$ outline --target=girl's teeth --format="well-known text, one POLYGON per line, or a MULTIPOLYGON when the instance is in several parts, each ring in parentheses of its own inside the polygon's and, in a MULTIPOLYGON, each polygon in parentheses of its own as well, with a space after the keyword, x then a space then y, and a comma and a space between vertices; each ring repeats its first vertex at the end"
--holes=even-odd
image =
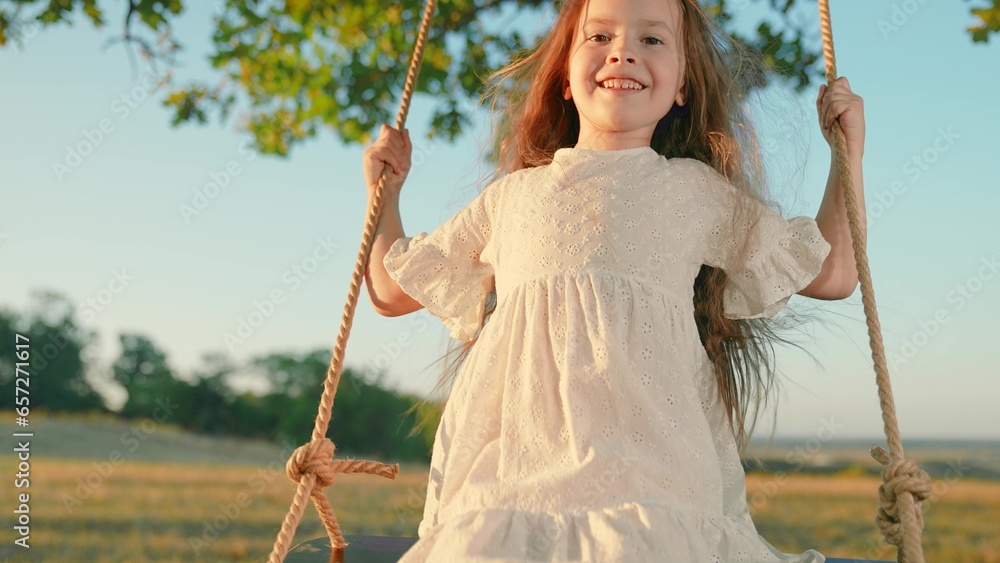
POLYGON ((606 88, 623 89, 628 89, 641 90, 642 86, 638 83, 630 80, 614 79, 603 81, 602 86, 606 88))

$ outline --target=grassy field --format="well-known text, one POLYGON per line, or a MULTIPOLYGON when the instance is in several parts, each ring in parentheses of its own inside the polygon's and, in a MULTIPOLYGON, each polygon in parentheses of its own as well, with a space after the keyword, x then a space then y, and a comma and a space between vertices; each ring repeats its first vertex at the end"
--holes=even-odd
MULTIPOLYGON (((52 419, 36 421, 31 461, 31 553, 37 561, 230 561, 261 560, 267 555, 295 489, 284 473, 285 447, 189 436, 172 429, 146 426, 146 438, 137 444, 133 439, 143 428, 110 420, 72 421, 52 419)), ((832 476, 793 475, 785 479, 769 474, 748 475, 748 491, 759 532, 780 548, 792 552, 814 547, 829 556, 894 560, 895 551, 882 543, 874 524, 878 478, 849 469, 832 476)), ((942 475, 935 479, 935 498, 925 505, 924 545, 927 562, 1000 562, 1000 482, 968 477, 952 479, 942 475)), ((395 482, 367 475, 342 475, 328 493, 346 533, 414 536, 421 516, 427 467, 406 465, 395 482)), ((6 485, 0 489, 3 529, 0 535, 0 558, 12 561, 30 560, 12 548, 14 489, 6 485)), ((313 508, 309 506, 295 543, 325 534, 313 508)), ((11 477, 16 471, 15 457, 0 456, 0 474, 11 477)))
MULTIPOLYGON (((829 556, 896 561, 895 548, 886 544, 878 531, 874 521, 877 510, 877 490, 882 481, 878 477, 845 475, 832 477, 796 476, 782 483, 773 497, 763 508, 756 508, 753 517, 760 533, 779 548, 791 551, 802 548, 814 548, 829 556)), ((923 542, 925 558, 927 562, 1000 562, 1000 482, 990 482, 969 479, 934 488, 942 493, 923 504, 924 523, 923 542)), ((747 479, 749 497, 770 489, 774 476, 750 474, 747 479)))
MULTIPOLYGON (((49 561, 242 561, 266 557, 293 495, 294 484, 285 477, 283 463, 261 468, 202 465, 153 464, 146 462, 122 462, 107 478, 99 479, 99 471, 89 462, 41 458, 32 464, 32 516, 31 551, 49 561)), ((344 475, 327 491, 346 533, 392 535, 415 535, 420 518, 422 486, 427 474, 420 468, 408 468, 394 482, 367 475, 344 475)), ((308 508, 295 543, 325 534, 314 509, 308 508)), ((11 526, 5 510, 3 547, 12 545, 11 526)), ((0 502, 5 508, 14 505, 10 488, 5 487, 0 502)), ((4 474, 13 474, 14 465, 7 457, 0 466, 4 474)))

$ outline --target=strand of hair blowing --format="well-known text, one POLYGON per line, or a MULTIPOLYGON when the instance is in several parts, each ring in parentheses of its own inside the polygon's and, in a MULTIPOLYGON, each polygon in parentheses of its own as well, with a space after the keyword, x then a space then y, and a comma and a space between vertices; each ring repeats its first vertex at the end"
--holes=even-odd
MULTIPOLYGON (((394 479, 399 469, 398 464, 391 466, 377 462, 333 460, 334 446, 326 435, 341 374, 343 359, 364 274, 369 258, 372 240, 382 212, 385 177, 384 171, 374 193, 372 204, 367 217, 361 244, 352 278, 337 340, 334 348, 310 442, 295 450, 287 463, 288 476, 299 483, 288 511, 269 557, 269 563, 281 563, 287 554, 292 538, 304 512, 306 495, 313 497, 334 549, 347 547, 331 507, 322 488, 333 483, 335 473, 366 472, 394 479)), ((423 13, 413 54, 409 66, 395 127, 401 131, 404 125, 421 63, 429 25, 437 0, 427 0, 423 13)))
MULTIPOLYGON (((877 446, 872 447, 872 456, 883 465, 883 483, 879 490, 880 506, 876 522, 887 542, 897 546, 897 560, 901 563, 924 563, 920 533, 923 526, 920 502, 929 497, 931 489, 929 476, 914 463, 905 459, 895 409, 869 267, 865 248, 866 244, 861 231, 857 199, 847 157, 846 139, 839 121, 835 120, 831 129, 835 143, 836 160, 841 180, 857 266, 876 376, 876 380, 889 452, 877 446)), ((828 1, 819 0, 819 9, 828 84, 832 84, 837 78, 837 74, 828 1)))

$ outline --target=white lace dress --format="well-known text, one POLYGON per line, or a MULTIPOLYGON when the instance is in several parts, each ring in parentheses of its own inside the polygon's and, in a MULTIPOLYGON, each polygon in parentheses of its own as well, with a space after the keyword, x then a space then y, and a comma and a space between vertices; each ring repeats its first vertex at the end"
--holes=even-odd
POLYGON ((481 333, 452 389, 434 443, 425 509, 417 542, 399 561, 658 561, 697 562, 824 561, 821 553, 782 554, 758 535, 747 508, 744 473, 693 318, 693 283, 702 263, 723 268, 732 277, 724 298, 726 315, 735 318, 772 316, 817 275, 830 248, 811 217, 784 219, 766 206, 751 239, 751 258, 743 268, 731 264, 736 247, 724 228, 738 193, 708 166, 696 160, 664 158, 648 147, 614 151, 560 149, 550 165, 519 171, 487 186, 472 203, 435 230, 395 241, 383 262, 401 288, 443 321, 455 339, 468 340, 481 333), (480 322, 488 293, 495 288, 498 306, 483 327, 480 322))

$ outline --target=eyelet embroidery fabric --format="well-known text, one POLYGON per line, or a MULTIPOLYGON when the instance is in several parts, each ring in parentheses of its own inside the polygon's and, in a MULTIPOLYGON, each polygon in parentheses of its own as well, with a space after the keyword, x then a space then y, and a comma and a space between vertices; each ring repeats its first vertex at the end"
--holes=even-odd
POLYGON ((808 563, 825 561, 819 552, 782 554, 757 533, 747 507, 744 473, 694 320, 693 283, 702 263, 723 268, 731 277, 724 296, 725 315, 734 318, 773 316, 818 274, 830 248, 810 217, 783 218, 764 206, 749 239, 750 259, 743 265, 734 264, 736 245, 726 228, 737 192, 706 164, 690 159, 665 159, 648 147, 616 151, 560 149, 550 165, 519 171, 489 185, 470 204, 432 232, 396 240, 383 262, 401 288, 443 321, 454 339, 479 338, 455 381, 436 434, 419 540, 400 561, 778 561, 808 563), (496 290, 498 306, 485 326, 479 324, 489 292, 496 290))

